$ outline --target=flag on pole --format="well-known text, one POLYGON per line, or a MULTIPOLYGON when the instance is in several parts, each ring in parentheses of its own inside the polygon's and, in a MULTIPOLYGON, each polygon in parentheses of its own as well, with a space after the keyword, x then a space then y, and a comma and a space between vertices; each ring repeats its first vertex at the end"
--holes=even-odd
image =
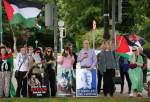
POLYGON ((130 57, 131 50, 132 48, 131 49, 127 42, 124 36, 122 35, 116 35, 116 44, 117 46, 116 51, 119 55, 120 56, 128 58, 130 57))
POLYGON ((2 0, 0 0, 0 40, 2 44, 2 35, 3 31, 2 26, 2 0))
POLYGON ((22 23, 24 27, 29 27, 27 28, 34 27, 36 24, 36 19, 37 17, 40 13, 43 6, 42 4, 36 3, 31 1, 25 0, 3 0, 5 9, 7 14, 8 19, 10 23, 11 24, 15 24, 22 23))
POLYGON ((117 47, 116 51, 119 53, 126 53, 130 51, 129 46, 124 36, 122 35, 116 35, 116 41, 117 47))

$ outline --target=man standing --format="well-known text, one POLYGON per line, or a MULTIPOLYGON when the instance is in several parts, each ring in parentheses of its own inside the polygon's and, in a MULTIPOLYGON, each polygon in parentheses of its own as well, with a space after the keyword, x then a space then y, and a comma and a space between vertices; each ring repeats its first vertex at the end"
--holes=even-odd
MULTIPOLYGON (((94 80, 96 80, 96 76, 93 73, 92 75, 92 71, 96 70, 97 58, 94 50, 92 48, 91 50, 89 46, 89 42, 87 39, 83 41, 83 48, 79 53, 77 60, 80 64, 81 68, 80 73, 83 69, 84 70, 86 71, 81 73, 83 74, 79 74, 81 75, 78 74, 79 72, 76 74, 78 75, 82 77, 81 82, 80 84, 79 82, 81 81, 78 81, 79 79, 76 79, 77 81, 78 82, 77 85, 77 95, 82 96, 82 95, 85 96, 96 96, 97 91, 96 88, 96 81, 95 82, 94 80), (81 86, 81 88, 78 87, 81 86), (93 82, 92 81, 93 79, 93 82)), ((76 77, 78 78, 78 76, 76 77)))
POLYGON ((81 68, 91 69, 95 68, 96 64, 97 64, 97 60, 95 52, 92 48, 91 50, 89 46, 89 42, 86 38, 83 42, 83 48, 80 52, 78 56, 77 61, 80 62, 81 68))

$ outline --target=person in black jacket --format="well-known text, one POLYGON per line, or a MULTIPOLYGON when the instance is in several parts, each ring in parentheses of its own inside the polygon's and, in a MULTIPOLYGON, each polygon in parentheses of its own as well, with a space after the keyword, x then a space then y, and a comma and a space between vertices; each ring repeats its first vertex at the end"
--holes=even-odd
POLYGON ((56 73, 55 66, 55 59, 53 55, 53 51, 51 47, 49 47, 45 50, 46 52, 45 53, 45 57, 47 64, 47 70, 49 77, 50 86, 51 90, 51 96, 54 97, 56 96, 56 75, 55 71, 56 73))

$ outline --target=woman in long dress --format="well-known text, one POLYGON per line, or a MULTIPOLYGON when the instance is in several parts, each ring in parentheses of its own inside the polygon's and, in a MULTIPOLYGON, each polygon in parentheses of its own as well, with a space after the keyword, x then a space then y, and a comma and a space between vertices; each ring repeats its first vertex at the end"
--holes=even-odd
POLYGON ((139 52, 139 48, 135 47, 134 46, 132 50, 133 52, 133 53, 131 57, 129 59, 130 63, 129 67, 131 68, 128 70, 129 75, 132 85, 132 91, 130 95, 131 96, 136 96, 140 97, 142 96, 143 86, 143 75, 142 68, 141 68, 143 64, 143 59, 139 52))

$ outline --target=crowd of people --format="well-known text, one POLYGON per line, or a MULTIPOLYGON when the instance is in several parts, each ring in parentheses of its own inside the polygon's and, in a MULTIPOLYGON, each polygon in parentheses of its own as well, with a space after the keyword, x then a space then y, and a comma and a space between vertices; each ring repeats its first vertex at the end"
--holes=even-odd
POLYGON ((66 72, 68 73, 70 86, 70 94, 72 94, 76 92, 76 69, 77 63, 79 63, 82 70, 83 69, 92 70, 93 68, 97 69, 97 93, 100 94, 103 92, 104 96, 108 96, 108 93, 111 97, 114 95, 115 91, 115 84, 113 78, 114 78, 116 74, 120 73, 120 76, 122 80, 120 92, 120 94, 124 94, 124 84, 125 76, 128 84, 128 92, 129 96, 134 97, 138 96, 138 97, 142 96, 142 92, 144 88, 144 83, 146 83, 146 76, 145 76, 147 72, 146 68, 147 64, 146 56, 142 53, 142 49, 139 47, 135 46, 132 48, 132 52, 133 52, 130 58, 128 59, 124 57, 117 57, 115 51, 112 50, 112 42, 108 40, 109 41, 103 41, 102 45, 100 47, 101 52, 96 55, 94 49, 90 49, 89 42, 86 38, 83 42, 83 47, 79 53, 77 53, 73 52, 73 46, 71 43, 67 43, 64 48, 64 51, 61 56, 57 59, 54 57, 53 50, 51 47, 47 47, 44 51, 40 48, 35 48, 35 49, 31 46, 24 46, 16 47, 17 40, 14 36, 14 45, 13 52, 11 49, 4 45, 0 47, 0 97, 10 97, 10 84, 14 65, 16 70, 15 73, 15 77, 17 82, 16 97, 27 97, 27 84, 28 84, 27 80, 30 75, 31 70, 32 71, 36 73, 36 70, 33 70, 34 67, 37 66, 44 69, 44 70, 48 75, 48 80, 50 84, 51 94, 52 97, 55 97, 57 94, 57 81, 57 77, 63 73, 66 72), (12 60, 14 54, 16 57, 15 66, 11 61, 12 60), (57 64, 61 65, 60 66, 60 70, 58 71, 56 67, 57 64), (102 87, 103 91, 101 91, 102 87), (102 85, 103 82, 103 87, 102 85))

